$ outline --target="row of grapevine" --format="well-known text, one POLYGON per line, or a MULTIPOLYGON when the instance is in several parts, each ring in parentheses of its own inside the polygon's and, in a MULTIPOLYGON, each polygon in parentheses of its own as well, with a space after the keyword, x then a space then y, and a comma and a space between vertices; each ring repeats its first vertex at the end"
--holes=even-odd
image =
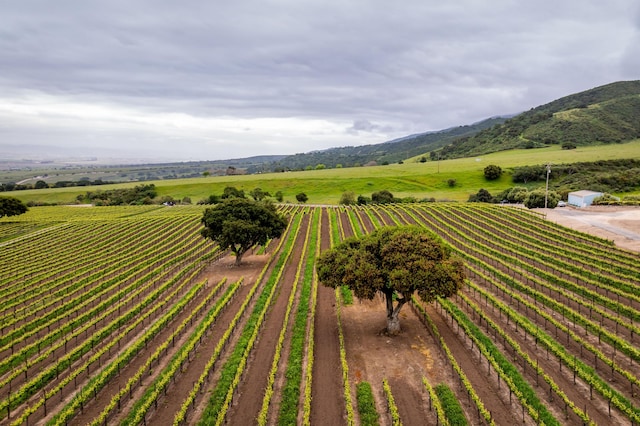
MULTIPOLYGON (((197 237, 198 229, 197 216, 124 219, 116 219, 111 215, 104 215, 102 219, 74 219, 70 213, 64 222, 33 226, 34 232, 5 242, 1 256, 3 260, 2 277, 9 277, 3 289, 4 313, 1 318, 3 325, 0 387, 4 398, 0 402, 0 411, 15 425, 60 412, 74 412, 102 389, 154 336, 177 316, 202 290, 204 284, 193 281, 208 260, 212 259, 216 251, 211 243, 197 237), (55 395, 62 395, 75 394, 71 409, 62 409, 55 395), (45 261, 26 263, 25 253, 45 261), (50 255, 60 252, 60 257, 50 255)), ((129 213, 142 214, 149 209, 128 209, 129 213)))
MULTIPOLYGON (((539 250, 531 251, 518 238, 526 233, 519 233, 511 239, 519 242, 513 245, 504 232, 501 238, 493 241, 481 236, 480 226, 472 227, 473 221, 460 213, 459 209, 450 206, 445 209, 409 209, 405 211, 414 221, 437 231, 447 240, 452 242, 464 259, 469 262, 470 276, 477 291, 490 301, 508 298, 503 304, 508 307, 510 303, 525 307, 526 316, 534 315, 532 319, 539 324, 539 318, 544 318, 544 327, 555 322, 558 326, 555 330, 564 330, 566 336, 580 344, 580 358, 585 357, 582 348, 595 355, 595 360, 602 360, 601 367, 607 365, 621 377, 627 380, 633 393, 633 387, 637 385, 638 375, 622 368, 620 360, 616 362, 602 351, 628 356, 631 364, 636 358, 634 345, 621 336, 617 336, 602 325, 586 318, 571 306, 586 306, 588 312, 597 312, 601 318, 607 318, 610 324, 622 323, 633 332, 624 334, 632 340, 635 326, 625 321, 618 321, 619 315, 635 311, 630 302, 613 299, 604 300, 608 290, 603 290, 610 283, 590 282, 591 288, 595 288, 600 297, 582 297, 584 290, 553 277, 554 268, 541 269, 537 254, 539 250), (579 336, 575 329, 579 326, 583 326, 583 335, 597 334, 599 343, 595 346, 579 336), (541 293, 534 288, 546 288, 560 284, 564 290, 555 287, 554 294, 563 294, 560 298, 541 293), (527 263, 539 268, 522 268, 527 263), (490 292, 484 291, 484 286, 490 283, 490 292), (615 314, 605 307, 613 305, 615 314), (575 291, 575 295, 566 291, 575 291)), ((627 399, 608 386, 605 381, 587 376, 585 368, 576 366, 580 359, 576 355, 567 357, 579 378, 582 373, 589 389, 596 390, 614 407, 635 422, 636 408, 623 402, 627 399)), ((569 409, 585 422, 587 418, 585 412, 577 407, 578 402, 569 400, 551 379, 558 372, 538 371, 538 375, 548 381, 550 386, 569 409)), ((511 331, 503 333, 505 342, 510 344, 514 352, 519 352, 510 335, 511 331)), ((520 357, 533 369, 533 359, 529 353, 520 351, 520 357)), ((614 249, 609 249, 616 259, 629 257, 629 253, 619 253, 614 249)), ((510 210, 502 209, 501 220, 508 222, 510 210)), ((534 325, 535 329, 536 342, 542 342, 539 326, 534 325)), ((584 282, 590 281, 584 272, 579 279, 584 282)), ((463 297, 461 301, 469 307, 471 302, 463 297)), ((559 348, 564 346, 558 342, 552 346, 559 348)), ((574 260, 578 255, 573 253, 570 257, 574 260)), ((515 306, 511 310, 523 311, 515 306)), ((591 263, 588 257, 586 263, 591 263)))
MULTIPOLYGON (((288 235, 267 245, 271 255, 260 277, 248 285, 235 280, 210 286, 201 279, 203 268, 223 254, 199 235, 202 206, 103 208, 36 208, 14 221, 0 220, 0 398, 2 423, 153 423, 165 399, 176 397, 174 424, 217 424, 234 420, 248 385, 261 387, 259 423, 311 423, 315 378, 316 329, 315 315, 318 287, 314 266, 323 233, 330 235, 333 244, 352 236, 362 236, 379 227, 412 224, 429 228, 446 240, 465 264, 469 281, 458 296, 429 307, 414 299, 412 305, 430 340, 427 345, 450 372, 445 384, 431 385, 423 375, 424 416, 440 423, 494 424, 495 410, 517 407, 505 416, 514 421, 587 424, 640 423, 640 354, 637 345, 640 328, 640 259, 636 254, 615 248, 610 242, 567 230, 526 211, 502 206, 431 204, 339 207, 280 207, 291 219, 288 235), (248 382, 257 348, 268 347, 265 381, 248 382), (260 345, 264 329, 278 330, 272 346, 260 345), (483 375, 468 370, 471 356, 480 361, 483 375), (461 353, 449 349, 447 342, 471 349, 464 360, 461 353), (178 392, 176 384, 185 379, 187 370, 194 381, 178 392), (201 352, 204 340, 212 352, 201 352), (465 413, 454 403, 456 394, 465 413)), ((342 375, 342 389, 331 389, 344 400, 344 423, 370 422, 381 413, 400 425, 400 412, 408 418, 406 390, 388 382, 369 381, 361 370, 350 370, 350 338, 343 330, 350 292, 335 291, 336 353, 341 365, 327 374, 342 375)))
POLYGON ((237 387, 245 369, 248 357, 255 343, 269 307, 278 287, 277 284, 284 270, 285 264, 292 252, 297 234, 300 228, 301 218, 298 214, 293 220, 291 236, 285 247, 275 268, 264 287, 242 332, 229 358, 222 368, 220 378, 210 397, 209 402, 200 422, 202 424, 222 424, 229 409, 237 387))

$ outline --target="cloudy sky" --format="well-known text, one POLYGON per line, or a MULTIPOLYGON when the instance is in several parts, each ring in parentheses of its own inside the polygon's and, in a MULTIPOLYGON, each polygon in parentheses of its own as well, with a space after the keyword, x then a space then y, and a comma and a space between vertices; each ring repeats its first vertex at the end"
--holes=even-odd
POLYGON ((267 154, 290 154, 338 146, 377 143, 414 133, 468 124, 496 115, 520 112, 569 94, 616 81, 640 79, 640 4, 635 0, 448 0, 233 0, 76 0, 0 0, 0 156, 57 153, 165 160, 215 160, 267 154))

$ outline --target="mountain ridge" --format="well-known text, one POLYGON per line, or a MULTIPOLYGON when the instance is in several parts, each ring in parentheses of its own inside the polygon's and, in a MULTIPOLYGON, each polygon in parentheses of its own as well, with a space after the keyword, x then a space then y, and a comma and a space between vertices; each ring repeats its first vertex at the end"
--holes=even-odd
POLYGON ((561 144, 567 148, 604 143, 620 143, 640 138, 640 80, 615 82, 567 95, 521 113, 495 116, 472 124, 410 135, 377 144, 349 147, 338 147, 287 156, 262 168, 274 171, 299 170, 317 167, 349 167, 370 164, 385 164, 402 161, 412 157, 423 156, 429 160, 478 156, 503 150, 526 148, 540 148, 554 144, 561 144))
POLYGON ((571 147, 605 143, 619 143, 629 141, 640 137, 640 80, 615 82, 566 96, 531 109, 507 120, 501 124, 469 136, 459 138, 439 151, 440 158, 456 158, 481 155, 502 150, 522 148, 538 148, 554 144, 562 144, 571 147))

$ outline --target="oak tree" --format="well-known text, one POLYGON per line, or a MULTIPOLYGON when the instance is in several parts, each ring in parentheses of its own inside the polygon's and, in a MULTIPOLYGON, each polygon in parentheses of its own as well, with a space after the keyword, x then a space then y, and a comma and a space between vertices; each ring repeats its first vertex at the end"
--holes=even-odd
POLYGON ((22 214, 28 212, 28 207, 19 200, 13 197, 0 197, 0 217, 9 216, 13 216, 22 214))
POLYGON ((277 212, 275 205, 267 201, 258 202, 243 198, 229 198, 218 204, 205 210, 201 221, 205 227, 201 232, 202 237, 209 238, 218 243, 223 250, 230 249, 236 256, 235 264, 239 265, 244 254, 255 245, 264 245, 269 239, 279 238, 287 227, 287 219, 277 212))
POLYGON ((386 332, 392 336, 400 332, 399 312, 404 304, 410 301, 415 292, 424 302, 430 302, 439 297, 448 297, 456 293, 463 284, 465 276, 462 262, 451 254, 450 248, 438 237, 427 230, 416 226, 382 228, 362 238, 350 238, 323 253, 318 259, 317 268, 318 276, 323 285, 334 288, 344 285, 350 288, 358 298, 372 300, 379 292, 385 297, 387 320, 386 332))

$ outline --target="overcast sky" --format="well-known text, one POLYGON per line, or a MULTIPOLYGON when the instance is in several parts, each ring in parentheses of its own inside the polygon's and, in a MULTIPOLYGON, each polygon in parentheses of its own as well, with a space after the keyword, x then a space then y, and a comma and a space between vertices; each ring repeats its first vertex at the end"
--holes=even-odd
POLYGON ((640 3, 636 0, 448 0, 254 0, 107 0, 0 0, 0 156, 48 151, 128 158, 143 156, 160 160, 215 160, 267 154, 290 154, 339 146, 379 143, 410 134, 472 123, 488 117, 524 111, 566 95, 616 81, 640 79, 640 3))

